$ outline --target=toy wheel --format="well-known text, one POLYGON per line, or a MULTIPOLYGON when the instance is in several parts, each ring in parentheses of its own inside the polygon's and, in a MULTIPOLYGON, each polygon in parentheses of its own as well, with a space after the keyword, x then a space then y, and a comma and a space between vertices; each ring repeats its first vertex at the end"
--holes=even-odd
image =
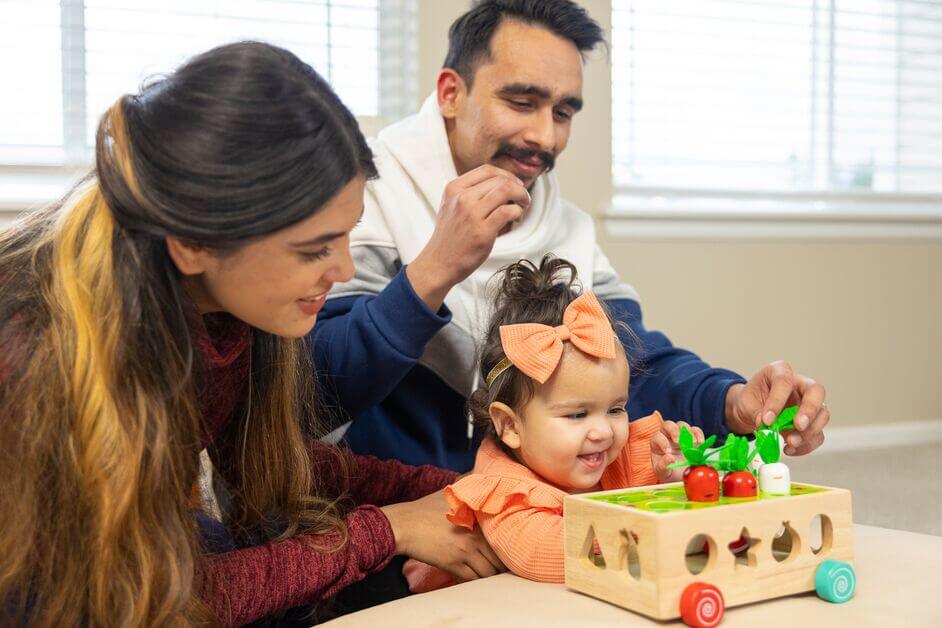
POLYGON ((819 597, 827 601, 835 603, 844 603, 853 597, 856 586, 856 580, 855 573, 851 565, 845 562, 834 560, 824 560, 817 569, 815 576, 815 589, 819 597))
POLYGON ((718 625, 721 621, 725 610, 725 605, 723 597, 719 589, 713 585, 701 582, 694 582, 685 588, 680 599, 680 611, 682 621, 689 626, 697 628, 711 628, 718 625))

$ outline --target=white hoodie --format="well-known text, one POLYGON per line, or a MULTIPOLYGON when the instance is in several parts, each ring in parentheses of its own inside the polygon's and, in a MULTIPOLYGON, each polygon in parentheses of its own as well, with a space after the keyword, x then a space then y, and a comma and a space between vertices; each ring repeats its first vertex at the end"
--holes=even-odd
MULTIPOLYGON (((384 129, 370 144, 381 177, 368 183, 363 220, 351 235, 351 247, 357 267, 357 276, 352 282, 337 285, 328 298, 378 293, 403 265, 407 265, 417 257, 432 236, 445 185, 458 177, 435 93, 429 96, 418 113, 384 129)), ((465 397, 476 387, 475 348, 482 341, 491 312, 490 281, 501 268, 525 258, 537 263, 548 252, 575 264, 584 289, 594 289, 602 299, 619 298, 639 299, 632 287, 622 284, 596 242, 593 218, 560 197, 558 180, 552 171, 538 177, 531 190, 531 206, 509 232, 498 237, 490 257, 479 269, 449 292, 444 302, 452 313, 452 321, 429 344, 420 362, 465 397)))

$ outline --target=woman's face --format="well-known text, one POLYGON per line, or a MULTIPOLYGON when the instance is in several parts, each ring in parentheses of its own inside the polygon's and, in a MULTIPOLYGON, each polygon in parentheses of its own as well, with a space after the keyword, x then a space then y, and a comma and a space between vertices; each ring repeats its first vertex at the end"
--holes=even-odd
POLYGON ((171 256, 186 277, 185 285, 202 312, 225 311, 257 329, 279 336, 294 338, 305 336, 311 329, 333 283, 352 280, 354 268, 349 249, 349 234, 362 216, 365 180, 357 176, 322 208, 306 219, 282 230, 260 238, 234 251, 222 255, 168 241, 171 256))

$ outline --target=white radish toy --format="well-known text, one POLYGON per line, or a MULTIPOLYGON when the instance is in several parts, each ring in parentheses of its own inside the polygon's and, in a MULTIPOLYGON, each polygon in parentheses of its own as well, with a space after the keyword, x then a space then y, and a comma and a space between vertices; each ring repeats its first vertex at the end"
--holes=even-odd
POLYGON ((762 493, 770 495, 790 495, 790 470, 785 464, 779 461, 781 454, 781 438, 778 431, 771 429, 757 430, 755 444, 763 464, 759 467, 758 474, 759 489, 762 493))
POLYGON ((764 464, 759 469, 759 474, 758 478, 759 488, 762 493, 770 495, 790 495, 790 472, 788 467, 783 463, 777 462, 764 464))

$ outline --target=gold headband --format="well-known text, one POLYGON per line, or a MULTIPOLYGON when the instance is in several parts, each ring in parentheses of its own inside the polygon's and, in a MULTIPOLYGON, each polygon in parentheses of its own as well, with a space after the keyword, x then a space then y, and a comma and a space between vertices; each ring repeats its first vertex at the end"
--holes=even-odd
POLYGON ((494 380, 506 370, 513 366, 513 364, 509 358, 504 357, 499 363, 492 368, 485 378, 485 382, 488 387, 490 387, 494 380))

